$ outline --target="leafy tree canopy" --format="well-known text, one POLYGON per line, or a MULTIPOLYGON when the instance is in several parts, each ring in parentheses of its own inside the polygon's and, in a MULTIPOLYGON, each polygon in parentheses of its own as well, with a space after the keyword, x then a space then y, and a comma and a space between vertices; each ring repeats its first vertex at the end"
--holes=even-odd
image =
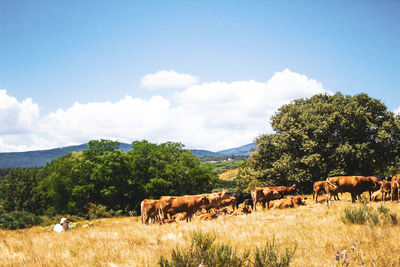
POLYGON ((319 94, 307 99, 299 99, 281 107, 271 120, 274 133, 261 135, 256 140, 258 148, 243 165, 239 173, 240 178, 238 182, 241 188, 249 190, 251 186, 259 184, 284 185, 299 184, 307 190, 311 190, 311 184, 315 181, 324 179, 329 176, 338 175, 381 175, 388 174, 399 160, 400 144, 400 119, 394 113, 387 111, 387 107, 380 101, 372 98, 365 94, 360 94, 353 96, 347 96, 337 93, 333 95, 319 94))

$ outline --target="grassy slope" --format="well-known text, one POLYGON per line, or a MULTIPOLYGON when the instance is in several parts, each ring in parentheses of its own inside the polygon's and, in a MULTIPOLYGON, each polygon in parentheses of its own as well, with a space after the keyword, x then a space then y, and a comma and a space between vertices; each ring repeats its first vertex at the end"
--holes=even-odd
MULTIPOLYGON (((11 231, 0 230, 0 260, 2 264, 17 266, 28 265, 57 266, 55 265, 74 266, 116 265, 121 266, 155 266, 161 253, 169 257, 170 251, 178 245, 187 245, 190 241, 191 231, 199 231, 210 232, 216 235, 218 241, 227 241, 240 250, 245 250, 252 246, 263 245, 265 241, 275 236, 279 248, 298 244, 293 266, 334 266, 334 250, 339 249, 349 249, 354 241, 358 244, 357 251, 364 251, 366 259, 376 258, 377 266, 398 265, 400 250, 399 244, 400 238, 399 226, 381 226, 373 227, 361 225, 346 225, 341 222, 340 217, 344 208, 355 204, 345 201, 336 202, 329 208, 320 204, 314 204, 309 198, 307 205, 294 209, 261 211, 245 216, 232 217, 228 216, 222 216, 215 220, 205 222, 195 220, 189 224, 184 222, 166 225, 157 225, 145 226, 140 223, 138 217, 132 218, 119 218, 95 220, 93 226, 84 228, 80 227, 74 228, 71 232, 63 234, 52 233, 50 228, 35 227, 27 230, 11 231)), ((388 203, 392 210, 400 214, 400 203, 388 203)), ((370 263, 366 266, 375 266, 370 263)), ((370 205, 379 205, 375 203, 370 205)))
POLYGON ((230 170, 227 171, 221 174, 219 174, 219 179, 224 180, 232 180, 236 178, 238 174, 238 170, 239 170, 237 167, 236 169, 230 170))

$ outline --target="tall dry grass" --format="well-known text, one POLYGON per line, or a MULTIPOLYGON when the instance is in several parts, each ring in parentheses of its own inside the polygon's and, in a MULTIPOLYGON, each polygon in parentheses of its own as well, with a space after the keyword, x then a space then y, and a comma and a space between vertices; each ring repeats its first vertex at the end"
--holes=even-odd
MULTIPOLYGON (((168 258, 173 247, 189 245, 192 231, 200 231, 214 234, 219 242, 229 242, 232 246, 240 251, 264 245, 267 240, 271 240, 275 236, 278 248, 282 249, 287 246, 298 245, 292 266, 335 266, 335 249, 349 249, 354 241, 357 245, 356 250, 368 261, 366 266, 399 266, 400 246, 400 226, 383 225, 374 227, 363 225, 348 225, 343 223, 340 218, 345 207, 357 205, 351 203, 347 200, 333 203, 330 208, 320 204, 315 204, 309 199, 306 205, 295 209, 279 210, 267 210, 258 212, 245 216, 232 217, 228 216, 222 216, 213 221, 199 221, 195 219, 190 223, 183 222, 173 224, 144 226, 140 223, 139 218, 100 219, 93 222, 93 226, 75 228, 68 233, 58 234, 51 232, 51 228, 35 227, 30 229, 13 231, 0 231, 0 264, 6 266, 156 266, 161 253, 168 258)), ((396 202, 387 204, 391 210, 400 214, 400 203, 396 202)), ((381 203, 371 203, 372 206, 377 206, 381 203)), ((349 266, 358 266, 351 262, 349 266)))

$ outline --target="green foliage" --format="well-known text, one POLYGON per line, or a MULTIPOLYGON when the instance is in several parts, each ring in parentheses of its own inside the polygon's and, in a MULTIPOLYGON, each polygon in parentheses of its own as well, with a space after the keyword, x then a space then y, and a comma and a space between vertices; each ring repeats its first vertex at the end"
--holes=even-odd
POLYGON ((377 210, 379 213, 383 213, 385 214, 389 212, 390 211, 390 207, 387 206, 383 204, 380 204, 377 209, 377 210))
POLYGON ((99 204, 97 205, 93 203, 89 203, 87 209, 88 209, 86 218, 90 219, 105 218, 109 218, 113 216, 113 211, 108 211, 106 206, 99 204))
POLYGON ((351 224, 366 224, 372 226, 387 224, 396 225, 398 222, 398 217, 396 213, 389 213, 390 209, 389 207, 383 204, 380 205, 376 208, 370 207, 365 199, 358 207, 347 207, 344 211, 344 215, 340 218, 344 223, 351 224))
POLYGON ((192 241, 190 247, 185 249, 182 249, 178 247, 172 251, 171 259, 169 260, 163 256, 160 257, 158 263, 162 267, 177 267, 220 266, 238 266, 251 267, 249 266, 259 267, 263 266, 284 267, 289 266, 291 261, 293 260, 296 247, 292 249, 286 248, 284 253, 278 252, 274 238, 272 242, 267 242, 264 248, 256 248, 253 258, 249 250, 243 253, 239 253, 228 244, 215 243, 215 238, 212 234, 199 232, 194 232, 192 236, 192 241))
POLYGON ((256 140, 258 149, 252 153, 248 160, 243 165, 239 173, 241 181, 237 184, 244 190, 251 181, 256 179, 271 185, 286 185, 297 184, 306 191, 311 191, 313 181, 322 180, 329 176, 340 175, 377 175, 388 174, 399 161, 400 143, 400 117, 388 111, 383 103, 364 94, 352 96, 345 96, 338 93, 334 95, 316 95, 307 99, 299 99, 281 107, 271 119, 273 129, 276 133, 261 135, 256 140))
POLYGON ((16 211, 12 212, 3 214, 0 215, 0 228, 12 230, 19 229, 27 228, 32 226, 41 224, 43 220, 43 218, 29 212, 23 211, 16 211))
POLYGON ((201 162, 214 162, 225 161, 229 159, 229 158, 234 160, 235 161, 242 161, 248 158, 248 156, 237 156, 231 155, 233 156, 200 156, 199 158, 201 162))
POLYGON ((32 212, 38 214, 40 209, 38 201, 38 196, 35 191, 35 189, 38 184, 40 178, 39 175, 39 168, 16 168, 14 169, 10 169, 8 173, 0 183, 0 202, 2 206, 7 212, 16 211, 27 211, 32 212))
POLYGON ((249 256, 249 252, 245 252, 244 254, 240 254, 236 253, 229 244, 215 244, 215 239, 212 235, 199 232, 195 232, 192 237, 192 240, 190 248, 184 249, 177 248, 173 250, 170 261, 161 255, 158 264, 162 267, 197 267, 202 265, 207 266, 231 266, 233 267, 248 266, 249 256))
POLYGON ((218 174, 224 173, 225 172, 229 170, 235 169, 239 167, 240 167, 243 162, 243 160, 225 160, 223 161, 219 161, 210 163, 211 168, 218 174))
POLYGON ((291 261, 293 260, 296 249, 296 245, 291 249, 286 247, 284 253, 279 252, 276 247, 275 239, 274 237, 271 243, 267 241, 265 247, 261 248, 257 248, 255 252, 255 260, 254 267, 285 267, 289 266, 291 261))

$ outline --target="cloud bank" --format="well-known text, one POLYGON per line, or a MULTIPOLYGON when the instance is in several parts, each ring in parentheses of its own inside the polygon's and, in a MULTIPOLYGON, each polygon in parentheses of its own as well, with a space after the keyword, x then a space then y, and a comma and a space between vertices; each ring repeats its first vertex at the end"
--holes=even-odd
POLYGON ((185 88, 194 84, 198 84, 198 77, 189 74, 179 73, 173 70, 165 71, 164 69, 153 74, 149 74, 145 76, 141 79, 141 86, 152 90, 164 88, 185 88))
POLYGON ((192 75, 186 74, 189 79, 165 79, 169 74, 183 76, 173 71, 160 71, 155 74, 146 75, 142 80, 142 85, 150 88, 185 87, 177 92, 170 99, 156 94, 148 99, 136 98, 129 95, 116 102, 75 103, 67 109, 60 109, 40 117, 38 105, 29 98, 19 102, 4 90, 0 91, 0 121, 4 126, 0 135, 0 152, 40 149, 84 143, 92 139, 106 138, 126 142, 145 139, 154 142, 174 141, 183 143, 189 148, 209 149, 214 151, 242 145, 252 142, 257 135, 271 131, 269 119, 280 106, 300 97, 309 97, 318 93, 329 93, 321 83, 305 76, 286 69, 276 73, 266 82, 250 80, 246 81, 198 83, 197 78, 191 80, 192 75))

